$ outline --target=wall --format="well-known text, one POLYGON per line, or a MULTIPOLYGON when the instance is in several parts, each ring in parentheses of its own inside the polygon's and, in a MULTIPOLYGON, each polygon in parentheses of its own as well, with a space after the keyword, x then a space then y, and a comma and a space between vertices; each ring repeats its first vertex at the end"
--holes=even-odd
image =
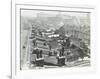
MULTIPOLYGON (((11 46, 11 27, 10 22, 11 24, 11 19, 9 18, 11 18, 10 14, 11 16, 10 10, 11 12, 11 1, 9 0, 1 0, 0 3, 0 54, 1 52, 0 57, 0 79, 9 79, 10 77, 10 64, 11 54, 10 56, 11 50, 10 52, 11 46)), ((99 79, 98 77, 100 73, 100 61, 99 63, 100 58, 99 55, 100 57, 100 52, 99 48, 100 43, 99 39, 100 41, 100 35, 99 37, 100 31, 100 21, 99 23, 100 19, 100 0, 15 0, 18 2, 24 1, 24 3, 31 3, 29 2, 33 1, 33 4, 44 5, 59 5, 66 6, 71 4, 72 5, 80 6, 84 5, 88 6, 86 5, 92 5, 96 7, 97 9, 96 14, 97 12, 96 17, 97 17, 96 20, 96 26, 94 26, 98 29, 97 30, 96 32, 98 36, 96 36, 98 44, 97 42, 97 48, 96 46, 97 50, 97 71, 96 73, 88 74, 76 74, 63 76, 63 79, 87 79, 85 78, 90 79, 99 79)), ((50 78, 48 79, 62 79, 62 76, 54 76, 45 78, 44 79, 50 78)))

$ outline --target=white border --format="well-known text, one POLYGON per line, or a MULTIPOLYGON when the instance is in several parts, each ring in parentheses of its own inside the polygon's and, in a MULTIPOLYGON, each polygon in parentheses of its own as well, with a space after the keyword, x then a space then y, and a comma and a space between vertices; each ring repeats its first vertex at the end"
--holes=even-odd
POLYGON ((95 72, 96 68, 96 44, 95 40, 96 41, 95 37, 96 35, 95 30, 96 32, 95 25, 95 9, 92 7, 88 8, 84 7, 82 8, 78 7, 80 8, 76 7, 77 8, 71 7, 64 7, 52 6, 54 7, 50 6, 38 6, 34 5, 36 6, 28 5, 17 5, 19 4, 15 5, 15 7, 12 7, 12 78, 15 79, 15 78, 18 79, 23 79, 21 78, 26 79, 32 78, 36 77, 35 78, 50 76, 58 75, 62 76, 68 74, 76 74, 76 73, 80 74, 83 73, 81 74, 91 73, 95 72), (91 55, 92 59, 91 57, 91 67, 73 68, 62 68, 48 69, 32 70, 24 70, 20 71, 20 61, 19 63, 20 59, 19 60, 20 56, 19 58, 20 54, 20 35, 19 37, 20 33, 20 8, 31 9, 41 9, 52 10, 71 11, 75 11, 90 12, 91 14, 91 53, 92 51, 91 55))

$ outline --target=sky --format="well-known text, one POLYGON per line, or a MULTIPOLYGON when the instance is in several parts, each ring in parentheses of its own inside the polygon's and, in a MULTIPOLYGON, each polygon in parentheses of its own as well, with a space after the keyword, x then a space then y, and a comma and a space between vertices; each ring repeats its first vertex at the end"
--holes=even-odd
POLYGON ((89 13, 75 12, 64 12, 50 11, 46 11, 32 10, 21 10, 21 16, 30 17, 36 17, 38 13, 42 13, 41 14, 46 16, 47 14, 48 17, 51 16, 49 17, 61 14, 66 16, 67 15, 81 17, 85 17, 89 16, 89 13))

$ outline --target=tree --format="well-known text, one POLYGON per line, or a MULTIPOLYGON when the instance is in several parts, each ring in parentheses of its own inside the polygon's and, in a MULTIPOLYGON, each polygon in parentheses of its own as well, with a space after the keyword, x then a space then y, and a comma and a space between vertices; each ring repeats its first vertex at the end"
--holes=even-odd
POLYGON ((65 30, 63 26, 59 28, 59 32, 60 36, 65 36, 65 30))
POLYGON ((79 56, 83 61, 85 54, 81 48, 78 49, 79 56))

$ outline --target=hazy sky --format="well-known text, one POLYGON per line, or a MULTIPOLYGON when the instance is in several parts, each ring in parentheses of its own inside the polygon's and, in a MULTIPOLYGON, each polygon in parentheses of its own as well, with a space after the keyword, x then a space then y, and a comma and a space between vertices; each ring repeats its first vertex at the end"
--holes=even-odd
POLYGON ((64 12, 50 11, 46 11, 32 10, 21 10, 21 16, 32 17, 36 17, 37 15, 37 13, 41 13, 43 16, 43 13, 45 17, 47 15, 50 16, 54 16, 58 14, 61 14, 67 16, 65 15, 76 16, 78 17, 78 16, 82 17, 86 17, 90 15, 88 15, 89 13, 75 12, 64 12), (45 15, 45 14, 46 14, 46 15, 45 15))

